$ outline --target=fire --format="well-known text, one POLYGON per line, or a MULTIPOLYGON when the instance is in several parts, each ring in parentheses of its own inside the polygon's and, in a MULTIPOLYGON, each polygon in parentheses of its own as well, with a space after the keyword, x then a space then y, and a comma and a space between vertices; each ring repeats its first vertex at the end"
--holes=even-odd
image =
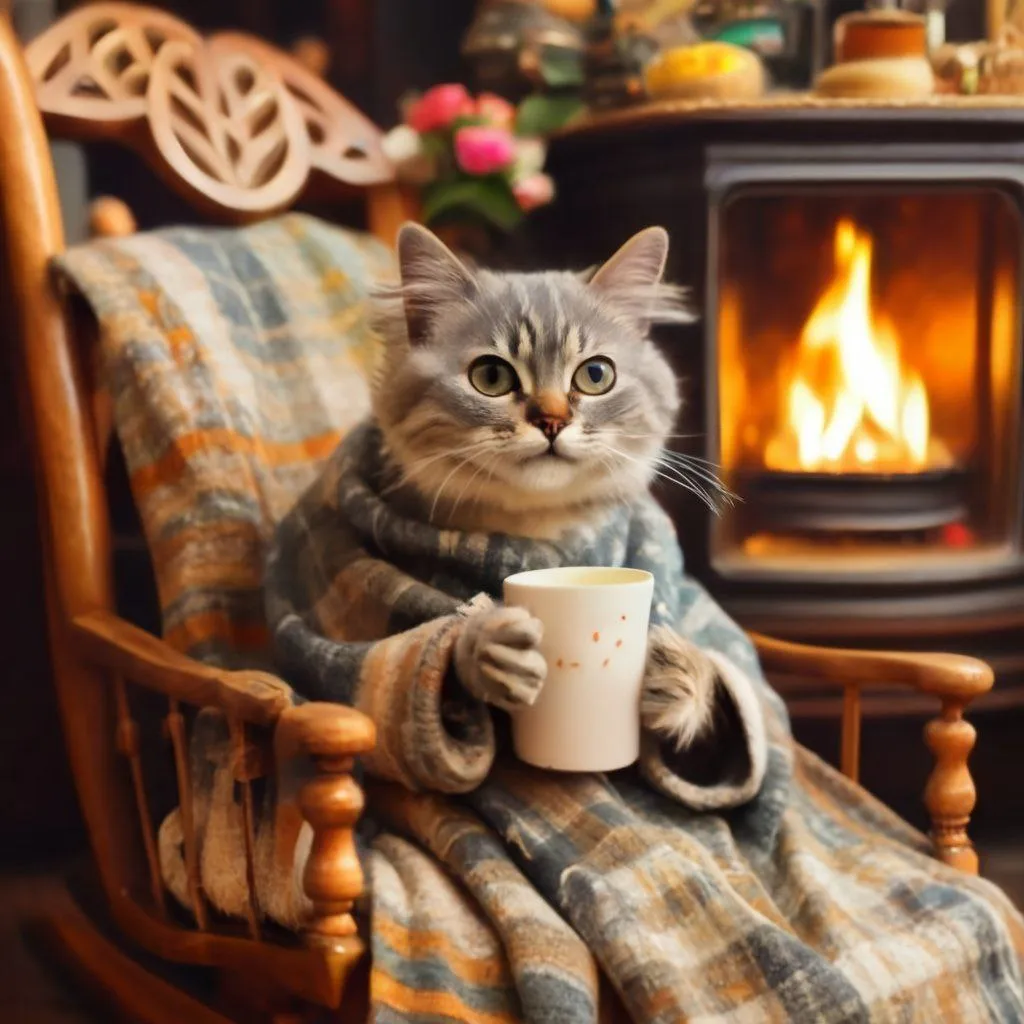
POLYGON ((831 472, 913 472, 936 463, 935 446, 930 439, 929 397, 921 376, 902 361, 900 340, 894 325, 884 313, 873 308, 871 290, 873 239, 848 219, 838 221, 834 241, 834 275, 802 329, 791 372, 783 388, 782 425, 765 449, 765 465, 775 470, 831 472))

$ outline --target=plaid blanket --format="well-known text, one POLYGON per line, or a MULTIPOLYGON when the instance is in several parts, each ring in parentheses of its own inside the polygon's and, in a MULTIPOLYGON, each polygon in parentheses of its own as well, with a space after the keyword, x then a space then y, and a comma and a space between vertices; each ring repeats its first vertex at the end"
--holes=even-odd
MULTIPOLYGON (((1024 1019, 1024 923, 997 889, 929 860, 925 840, 860 789, 792 742, 782 704, 764 683, 744 635, 683 571, 670 523, 646 500, 592 531, 554 545, 435 531, 392 514, 380 492, 388 471, 372 424, 349 432, 368 407, 360 375, 374 351, 361 314, 368 281, 388 263, 378 247, 305 218, 289 217, 238 232, 176 231, 84 247, 67 255, 62 271, 90 300, 100 320, 105 378, 158 576, 167 638, 195 655, 228 664, 265 664, 269 639, 262 592, 264 558, 270 546, 267 604, 279 663, 302 693, 357 703, 377 720, 383 742, 367 769, 402 783, 409 795, 380 806, 376 832, 365 835, 375 1021, 594 1021, 600 972, 610 979, 634 1020, 1017 1021, 1024 1019), (732 710, 712 747, 673 760, 648 737, 639 769, 602 776, 560 776, 527 769, 504 756, 502 722, 446 685, 451 645, 463 619, 515 569, 570 561, 650 565, 659 579, 654 615, 714 651, 726 682, 721 698, 732 710)), ((221 722, 199 721, 192 742, 204 888, 211 902, 228 913, 243 912, 240 828, 221 722)), ((258 901, 269 917, 295 924, 305 909, 298 880, 310 837, 288 810, 295 779, 272 784, 258 832, 258 901)), ((167 881, 185 902, 177 816, 161 829, 161 852, 167 881)))
POLYGON ((199 659, 238 667, 264 664, 270 646, 263 610, 262 577, 267 544, 276 524, 314 479, 342 436, 369 412, 369 395, 364 381, 376 355, 376 339, 367 325, 366 304, 372 284, 393 272, 393 255, 373 238, 339 230, 307 216, 290 215, 241 230, 179 228, 74 247, 58 260, 59 280, 84 294, 100 323, 100 377, 113 401, 115 424, 157 578, 165 641, 199 659))
POLYGON ((373 869, 373 989, 381 1020, 492 1019, 582 1022, 596 1019, 598 965, 614 984, 634 1021, 666 1023, 682 1020, 1021 1020, 1024 1012, 1020 966, 1024 926, 1000 894, 984 882, 963 878, 927 858, 925 841, 865 793, 792 743, 783 704, 763 681, 749 639, 684 571, 671 523, 650 497, 622 508, 600 525, 549 542, 442 531, 404 517, 386 502, 394 471, 382 455, 379 431, 371 422, 352 433, 276 532, 266 579, 269 621, 283 671, 308 697, 352 703, 374 717, 382 740, 366 769, 414 788, 465 795, 400 801, 386 824, 436 857, 474 900, 443 884, 418 850, 389 836, 376 845, 389 867, 373 869), (489 712, 447 686, 452 647, 462 621, 479 603, 500 597, 502 580, 510 573, 562 564, 631 565, 655 574, 652 625, 670 625, 714 655, 721 673, 719 726, 706 743, 674 757, 647 735, 638 769, 601 776, 566 776, 527 769, 502 753, 489 712), (480 929, 480 911, 500 940, 485 957, 460 955, 462 933, 480 929))

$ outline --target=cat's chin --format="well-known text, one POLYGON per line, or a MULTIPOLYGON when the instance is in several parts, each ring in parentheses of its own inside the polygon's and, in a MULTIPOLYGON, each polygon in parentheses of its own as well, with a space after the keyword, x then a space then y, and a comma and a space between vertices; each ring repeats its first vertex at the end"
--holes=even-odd
POLYGON ((518 478, 519 485, 527 489, 541 492, 560 491, 575 484, 580 472, 580 466, 577 460, 552 452, 546 452, 530 458, 516 466, 514 475, 518 478))

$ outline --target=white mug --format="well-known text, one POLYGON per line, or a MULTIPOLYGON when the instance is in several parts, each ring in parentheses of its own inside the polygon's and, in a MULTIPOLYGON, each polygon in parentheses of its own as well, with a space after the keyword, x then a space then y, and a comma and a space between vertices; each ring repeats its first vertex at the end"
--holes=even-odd
POLYGON ((610 771, 630 765, 639 757, 640 739, 639 705, 646 658, 649 617, 653 592, 653 576, 648 572, 628 568, 569 567, 527 571, 504 579, 504 604, 523 607, 542 622, 544 631, 540 649, 547 662, 547 678, 535 705, 519 710, 513 716, 513 747, 518 758, 537 767, 566 771, 610 771))

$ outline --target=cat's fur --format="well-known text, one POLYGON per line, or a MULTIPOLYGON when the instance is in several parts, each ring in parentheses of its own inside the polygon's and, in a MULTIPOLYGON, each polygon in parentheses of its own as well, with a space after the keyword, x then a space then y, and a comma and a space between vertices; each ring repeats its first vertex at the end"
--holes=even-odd
MULTIPOLYGON (((676 382, 670 366, 647 337, 651 323, 689 320, 681 290, 662 282, 669 241, 663 228, 649 228, 633 237, 596 272, 505 274, 469 268, 426 229, 406 224, 397 241, 402 285, 381 291, 375 310, 385 353, 372 385, 373 407, 390 455, 402 473, 394 498, 438 526, 548 538, 600 517, 605 510, 647 489, 680 406, 676 382), (501 398, 480 394, 469 381, 468 368, 480 356, 497 356, 513 366, 521 386, 501 398), (612 361, 616 383, 606 395, 589 396, 572 387, 573 374, 584 361, 597 356, 612 361), (558 410, 560 432, 552 439, 537 424, 538 402, 558 410)), ((469 691, 505 709, 534 703, 547 669, 538 651, 541 624, 516 610, 500 609, 469 619, 456 651, 456 671, 469 691)), ((652 639, 642 712, 645 723, 683 744, 707 726, 713 703, 715 673, 706 656, 675 634, 652 639)))

